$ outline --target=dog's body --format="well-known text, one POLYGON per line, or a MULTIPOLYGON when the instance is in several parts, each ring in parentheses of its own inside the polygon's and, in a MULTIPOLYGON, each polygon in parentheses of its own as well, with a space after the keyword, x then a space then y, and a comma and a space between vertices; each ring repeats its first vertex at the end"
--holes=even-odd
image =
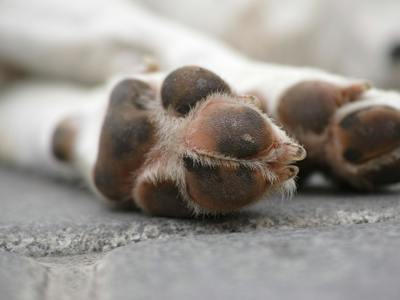
POLYGON ((359 189, 369 189, 399 181, 399 141, 397 133, 400 126, 400 94, 370 88, 364 81, 333 75, 319 70, 271 65, 250 60, 217 41, 151 14, 127 1, 104 2, 102 8, 97 1, 89 1, 82 7, 82 2, 66 11, 53 2, 40 1, 26 17, 35 22, 18 23, 19 18, 11 18, 12 12, 18 12, 18 1, 3 2, 4 9, 0 9, 5 18, 0 17, 0 36, 6 43, 0 44, 0 57, 8 63, 31 73, 84 83, 101 83, 96 87, 45 80, 35 82, 23 81, 8 86, 0 93, 0 153, 2 160, 59 175, 83 177, 95 191, 115 202, 132 202, 150 213, 162 215, 189 215, 194 212, 217 213, 235 210, 258 199, 268 191, 278 188, 290 191, 297 171, 290 166, 292 162, 303 158, 299 147, 271 118, 276 120, 307 149, 309 155, 304 170, 322 169, 359 189), (178 119, 168 106, 159 105, 177 94, 164 98, 161 93, 169 71, 184 65, 201 65, 217 74, 203 78, 189 72, 174 93, 187 89, 189 94, 206 93, 193 104, 187 117, 178 119), (240 131, 239 149, 246 143, 257 145, 255 136, 262 133, 264 146, 249 156, 232 152, 240 131), (215 124, 207 116, 228 112, 238 113, 237 121, 243 114, 254 118, 236 123, 234 118, 215 124), (221 125, 230 138, 228 150, 216 150, 213 145, 220 137, 221 125), (41 18, 48 7, 61 12, 52 19, 41 18), (223 90, 211 88, 218 74, 225 82, 223 90), (255 124, 255 118, 265 125, 242 132, 244 124, 255 124), (112 154, 116 145, 128 150, 128 157, 112 154), (139 139, 141 132, 134 131, 144 125, 151 133, 139 139), (140 120, 138 124, 120 138, 119 134, 140 120), (204 184, 213 186, 214 195, 203 189, 204 184), (225 202, 219 203, 216 194, 228 197, 225 202), (240 191, 231 193, 235 186, 228 182, 237 182, 240 191), (160 203, 161 195, 175 195, 160 203), (149 100, 148 104, 136 103, 143 97, 149 100), (126 141, 138 141, 134 148, 126 141), (218 185, 209 178, 218 178, 218 185), (248 186, 241 186, 245 182, 253 182, 248 186), (205 130, 210 122, 215 125, 205 130))
POLYGON ((311 0, 289 1, 261 0, 238 0, 226 2, 186 0, 114 1, 73 1, 66 4, 61 1, 35 0, 27 4, 23 1, 6 0, 1 2, 0 19, 0 60, 37 74, 54 75, 91 82, 105 80, 112 74, 123 70, 135 73, 152 69, 154 47, 140 32, 150 33, 150 28, 143 28, 148 22, 141 19, 158 19, 168 27, 178 28, 175 21, 219 38, 254 58, 269 62, 318 67, 345 75, 367 78, 379 86, 395 88, 400 86, 400 65, 399 61, 400 37, 400 23, 397 13, 400 9, 400 3, 395 0, 375 1, 371 0, 341 1, 330 0, 324 1, 311 0), (151 15, 139 7, 138 2, 159 15, 151 15), (63 61, 57 60, 61 53, 66 54, 63 61), (41 62, 44 58, 48 63, 44 67, 41 62), (138 49, 137 44, 143 45, 138 49))
POLYGON ((368 78, 381 88, 400 88, 400 21, 398 15, 400 8, 400 2, 395 0, 376 1, 372 0, 356 0, 352 1, 340 0, 300 0, 296 1, 254 0, 216 1, 176 0, 171 1, 153 0, 139 1, 162 16, 177 20, 190 27, 200 30, 225 41, 241 51, 257 59, 270 62, 302 66, 311 66, 321 68, 344 75, 368 78), (207 22, 203 21, 206 15, 207 22))

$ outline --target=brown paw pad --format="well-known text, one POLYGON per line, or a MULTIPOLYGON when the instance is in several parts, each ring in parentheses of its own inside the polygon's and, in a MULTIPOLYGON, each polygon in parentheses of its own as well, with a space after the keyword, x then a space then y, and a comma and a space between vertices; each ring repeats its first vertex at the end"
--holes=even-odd
POLYGON ((196 151, 211 153, 218 153, 223 155, 240 159, 255 157, 270 148, 273 142, 272 129, 261 114, 252 108, 235 103, 219 101, 211 102, 200 111, 198 115, 190 125, 187 130, 186 143, 189 149, 196 151))
POLYGON ((52 153, 56 159, 62 162, 68 162, 72 160, 74 147, 75 142, 78 129, 78 120, 68 118, 60 122, 56 128, 53 134, 52 139, 52 153))
MULTIPOLYGON (((318 135, 322 134, 326 128, 331 118, 338 107, 347 102, 355 100, 368 86, 361 84, 357 84, 344 88, 339 87, 330 83, 321 81, 305 81, 297 84, 292 87, 285 92, 280 101, 278 108, 278 113, 279 119, 286 129, 295 134, 303 134, 310 133, 318 135)), ((300 140, 302 138, 297 136, 300 140)))
POLYGON ((185 156, 184 161, 186 172, 185 176, 187 187, 187 191, 192 200, 202 207, 210 211, 221 212, 229 212, 240 208, 248 204, 253 202, 263 195, 267 187, 267 182, 259 171, 253 170, 242 166, 235 168, 216 166, 211 167, 207 166, 203 166, 194 162, 191 158, 185 156))
POLYGON ((396 160, 398 161, 393 161, 388 164, 384 165, 377 169, 367 171, 362 174, 363 178, 373 186, 378 186, 390 184, 397 183, 400 181, 400 160, 396 160))
POLYGON ((166 109, 171 109, 181 116, 185 115, 200 101, 210 95, 218 92, 223 93, 230 93, 230 88, 219 76, 208 70, 194 66, 187 66, 177 69, 169 74, 164 81, 161 90, 161 95, 163 107, 166 109))
POLYGON ((125 108, 130 109, 132 106, 140 110, 145 109, 147 102, 155 100, 155 93, 153 89, 151 89, 149 85, 142 81, 133 79, 127 79, 118 83, 114 88, 111 93, 110 100, 110 107, 113 109, 121 109, 125 108))
POLYGON ((95 184, 101 193, 111 200, 122 201, 127 201, 131 199, 131 195, 132 179, 133 173, 141 167, 145 160, 145 155, 155 143, 155 130, 153 125, 150 121, 146 111, 138 108, 140 101, 152 94, 146 87, 145 83, 135 80, 130 80, 116 86, 112 93, 108 110, 103 125, 100 138, 99 151, 97 160, 95 165, 94 178, 95 184))
POLYGON ((331 143, 327 145, 327 150, 328 156, 334 158, 332 167, 341 178, 356 188, 365 189, 373 189, 383 185, 400 182, 400 162, 398 150, 400 145, 400 112, 397 110, 388 106, 373 106, 360 109, 350 113, 337 121, 332 128, 332 136, 331 143))
POLYGON ((137 205, 147 213, 158 216, 175 217, 188 217, 192 215, 191 211, 187 207, 177 187, 174 182, 166 180, 160 182, 154 183, 146 181, 147 182, 141 182, 137 188, 136 186, 136 194, 135 201, 137 205))
POLYGON ((389 107, 376 107, 366 108, 352 113, 346 116, 340 121, 336 134, 341 143, 342 153, 343 158, 347 161, 354 164, 361 164, 367 161, 378 157, 386 153, 391 151, 400 146, 400 112, 389 107))

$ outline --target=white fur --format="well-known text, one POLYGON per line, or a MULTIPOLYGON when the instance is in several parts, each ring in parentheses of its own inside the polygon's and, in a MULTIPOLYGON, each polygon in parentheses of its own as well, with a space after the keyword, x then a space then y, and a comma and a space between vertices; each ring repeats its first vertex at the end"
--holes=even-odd
POLYGON ((300 66, 308 65, 325 69, 345 75, 369 78, 381 87, 400 87, 400 63, 391 62, 390 52, 394 46, 400 45, 400 21, 399 17, 400 5, 399 0, 385 0, 381 1, 371 0, 295 0, 235 0, 229 1, 199 0, 141 0, 140 2, 162 16, 171 18, 191 27, 217 37, 255 58, 269 62, 289 64, 300 66))

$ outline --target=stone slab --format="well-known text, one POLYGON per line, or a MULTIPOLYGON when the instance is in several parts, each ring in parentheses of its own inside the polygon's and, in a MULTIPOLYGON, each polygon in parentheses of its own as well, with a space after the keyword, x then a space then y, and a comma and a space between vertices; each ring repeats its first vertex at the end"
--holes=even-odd
POLYGON ((328 187, 322 186, 301 192, 292 199, 273 198, 247 209, 240 213, 219 218, 200 218, 196 220, 180 220, 150 217, 138 212, 113 210, 97 200, 79 184, 67 184, 48 179, 40 176, 2 168, 0 172, 0 249, 35 257, 47 256, 74 255, 106 251, 135 242, 172 236, 190 236, 203 234, 239 232, 250 232, 256 229, 281 228, 295 228, 395 221, 400 219, 400 201, 398 193, 392 192, 365 195, 361 194, 341 193, 328 187))

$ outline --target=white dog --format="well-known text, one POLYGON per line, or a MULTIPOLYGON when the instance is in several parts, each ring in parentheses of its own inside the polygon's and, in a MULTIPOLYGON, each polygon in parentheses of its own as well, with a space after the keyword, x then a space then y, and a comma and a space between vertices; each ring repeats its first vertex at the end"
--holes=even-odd
POLYGON ((223 213, 233 211, 260 199, 272 191, 292 192, 298 169, 293 163, 305 158, 304 144, 309 156, 300 166, 303 175, 318 169, 358 189, 371 189, 399 181, 400 94, 374 89, 366 81, 338 76, 314 69, 294 68, 257 62, 245 57, 217 41, 155 15, 127 1, 81 1, 65 3, 61 1, 32 1, 31 10, 20 9, 27 4, 17 0, 10 0, 0 3, 0 58, 6 65, 47 79, 23 80, 6 85, 0 95, 0 156, 3 161, 64 176, 81 176, 102 197, 119 204, 133 204, 152 214, 174 216, 187 216, 200 213, 223 213), (95 86, 83 85, 99 83, 95 86))

